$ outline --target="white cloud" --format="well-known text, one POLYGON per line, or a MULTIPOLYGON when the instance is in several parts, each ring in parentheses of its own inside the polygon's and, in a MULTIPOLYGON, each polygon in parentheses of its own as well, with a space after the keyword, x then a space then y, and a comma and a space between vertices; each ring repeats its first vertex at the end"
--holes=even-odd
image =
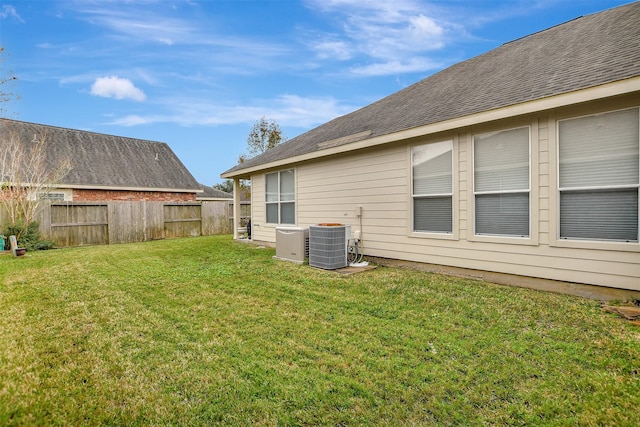
POLYGON ((109 124, 112 124, 130 127, 133 126, 146 124, 151 123, 158 121, 162 121, 163 120, 158 120, 151 117, 144 117, 137 115, 127 115, 129 116, 122 117, 113 121, 109 124))
POLYGON ((177 41, 186 40, 194 36, 192 26, 188 21, 156 13, 148 5, 129 3, 130 8, 124 7, 114 7, 107 2, 80 2, 77 10, 87 16, 89 22, 108 28, 114 34, 125 35, 139 41, 153 41, 165 45, 171 46, 177 41))
POLYGON ((413 58, 410 58, 404 61, 393 60, 385 62, 379 62, 361 66, 354 66, 349 69, 351 74, 363 76, 380 76, 384 75, 408 73, 439 69, 443 68, 444 64, 422 57, 417 57, 413 58))
POLYGON ((133 60, 155 60, 159 62, 171 62, 178 67, 197 69, 202 67, 226 74, 255 74, 260 71, 278 69, 287 61, 282 60, 292 53, 290 42, 266 41, 262 34, 241 34, 251 30, 240 27, 232 30, 224 29, 217 16, 208 14, 198 2, 193 3, 187 2, 177 5, 162 1, 141 1, 115 0, 109 3, 102 0, 77 0, 75 12, 90 25, 95 28, 100 40, 109 42, 101 51, 90 53, 94 55, 113 55, 112 44, 127 46, 122 55, 137 55, 133 60))
POLYGON ((23 23, 25 22, 23 18, 19 15, 14 7, 9 5, 2 5, 2 9, 0 9, 0 18, 5 19, 9 17, 15 18, 18 21, 23 23))
POLYGON ((326 40, 315 42, 312 43, 312 47, 317 53, 317 57, 320 59, 330 59, 347 60, 351 58, 351 54, 350 49, 347 43, 343 41, 337 40, 326 40))
POLYGON ((346 105, 340 105, 338 101, 332 97, 309 97, 307 98, 296 95, 285 94, 279 97, 274 101, 275 107, 267 116, 273 118, 284 125, 302 127, 307 127, 323 123, 352 111, 358 107, 346 105))
POLYGON ((296 95, 286 94, 272 99, 266 99, 256 102, 252 105, 241 105, 233 106, 217 104, 205 101, 200 98, 169 98, 162 101, 165 112, 146 115, 130 115, 114 119, 109 123, 114 125, 131 126, 158 123, 174 123, 182 126, 251 124, 261 117, 265 116, 275 120, 283 126, 299 127, 306 128, 320 124, 339 116, 355 110, 357 106, 343 105, 333 97, 311 97, 307 98, 296 95))
POLYGON ((111 76, 107 77, 100 77, 96 79, 91 88, 91 94, 93 95, 110 98, 121 99, 131 99, 137 101, 143 101, 147 98, 143 91, 136 87, 134 85, 129 79, 120 78, 116 76, 111 76))
POLYGON ((426 48, 439 48, 443 46, 442 37, 444 33, 444 28, 432 19, 423 15, 420 15, 409 18, 408 25, 405 32, 408 40, 409 40, 417 47, 425 46, 424 43, 426 41, 434 44, 426 48))
POLYGON ((427 71, 434 68, 434 61, 429 58, 430 52, 441 49, 446 45, 447 38, 454 25, 444 18, 437 16, 435 11, 428 3, 415 0, 397 0, 390 2, 351 0, 308 0, 307 4, 310 8, 331 16, 332 21, 337 23, 338 33, 317 37, 322 41, 311 45, 320 59, 335 59, 339 60, 358 59, 372 64, 363 67, 353 66, 348 69, 357 75, 380 75, 398 73, 427 71))

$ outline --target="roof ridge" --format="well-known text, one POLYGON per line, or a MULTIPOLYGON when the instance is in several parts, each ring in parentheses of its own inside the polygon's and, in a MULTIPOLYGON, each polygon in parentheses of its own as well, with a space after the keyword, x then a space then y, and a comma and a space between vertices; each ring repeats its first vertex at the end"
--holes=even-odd
POLYGON ((587 15, 581 15, 563 22, 557 24, 523 36, 503 43, 503 46, 538 34, 572 22, 583 18, 588 17, 606 12, 622 7, 630 5, 637 2, 637 0, 634 0, 628 3, 610 7, 610 8, 586 14, 587 15))
POLYGON ((547 31, 556 28, 585 17, 590 15, 581 15, 579 16, 547 28, 545 28, 530 34, 505 42, 501 45, 503 46, 516 42, 547 31))
POLYGON ((167 145, 166 142, 159 141, 142 138, 138 138, 127 136, 110 134, 106 133, 80 129, 66 127, 54 125, 32 122, 21 120, 0 117, 0 120, 26 124, 27 125, 34 125, 46 128, 55 129, 66 131, 79 132, 101 136, 120 138, 124 139, 142 141, 151 143, 156 144, 167 145))

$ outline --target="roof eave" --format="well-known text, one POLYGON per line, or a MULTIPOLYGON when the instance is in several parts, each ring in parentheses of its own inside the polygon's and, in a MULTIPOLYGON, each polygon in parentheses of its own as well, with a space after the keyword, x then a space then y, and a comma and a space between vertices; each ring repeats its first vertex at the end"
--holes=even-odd
POLYGON ((397 141, 443 132, 488 122, 551 109, 640 91, 640 75, 632 78, 538 99, 439 122, 425 125, 329 148, 258 165, 247 168, 227 171, 221 174, 222 179, 249 179, 251 175, 265 170, 277 168, 292 164, 362 149, 391 143, 397 141))
POLYGON ((80 189, 94 190, 115 191, 133 191, 156 192, 164 192, 187 193, 203 193, 204 190, 197 188, 164 188, 160 187, 156 188, 144 187, 112 186, 96 185, 86 185, 74 184, 60 183, 55 186, 59 188, 80 189))

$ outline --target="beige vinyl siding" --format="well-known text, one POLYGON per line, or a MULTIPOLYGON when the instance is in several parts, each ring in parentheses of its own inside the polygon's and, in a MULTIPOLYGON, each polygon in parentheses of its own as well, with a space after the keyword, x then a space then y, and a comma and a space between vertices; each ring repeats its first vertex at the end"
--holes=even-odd
MULTIPOLYGON (((369 255, 479 270, 636 290, 640 290, 640 245, 636 243, 558 241, 557 236, 558 209, 557 196, 556 124, 558 119, 620 108, 624 105, 637 105, 637 101, 630 97, 609 102, 551 111, 471 128, 458 129, 456 133, 415 139, 311 162, 295 165, 297 188, 297 226, 307 226, 324 222, 336 222, 351 225, 353 231, 360 230, 360 220, 356 214, 357 207, 362 206, 362 236, 365 255, 369 255), (530 213, 531 235, 527 238, 474 236, 472 136, 477 133, 511 128, 528 125, 531 129, 531 186, 530 213), (454 222, 452 235, 438 236, 431 233, 412 232, 411 145, 454 139, 454 222)), ((254 221, 264 223, 264 174, 254 177, 254 221)), ((275 226, 268 230, 263 229, 254 233, 254 239, 275 242, 275 226)))
POLYGON ((550 125, 549 117, 543 116, 538 118, 537 122, 538 138, 538 232, 538 240, 541 245, 549 245, 550 219, 550 202, 549 198, 551 193, 549 184, 551 183, 550 170, 554 166, 550 164, 549 139, 550 125))
MULTIPOLYGON (((471 176, 469 170, 468 156, 470 151, 469 146, 469 142, 466 135, 457 138, 458 158, 458 163, 457 168, 458 177, 457 196, 456 193, 455 181, 454 184, 454 201, 458 200, 458 235, 460 239, 467 239, 469 230, 469 221, 473 221, 469 215, 467 202, 469 192, 467 190, 471 184, 471 176)), ((454 222, 454 236, 456 232, 456 225, 454 222)), ((454 168, 454 177, 457 171, 454 168)), ((454 143, 454 153, 456 148, 454 143)))
MULTIPOLYGON (((357 207, 362 206, 366 211, 361 220, 369 227, 380 229, 380 234, 404 234, 407 221, 407 205, 406 147, 376 151, 369 154, 351 155, 338 158, 329 163, 313 163, 298 167, 298 224, 309 225, 326 222, 336 222, 351 225, 353 231, 359 229, 359 220, 356 214, 357 207)), ((369 238, 363 235, 363 239, 369 238)))
POLYGON ((424 243, 419 245, 409 244, 386 243, 384 247, 372 248, 370 243, 366 252, 370 255, 465 268, 486 271, 490 271, 564 281, 615 287, 619 288, 639 290, 638 281, 640 274, 640 266, 637 259, 638 253, 612 253, 613 257, 601 257, 602 253, 590 250, 572 250, 553 248, 546 246, 529 246, 461 241, 457 242, 448 242, 443 240, 424 243))

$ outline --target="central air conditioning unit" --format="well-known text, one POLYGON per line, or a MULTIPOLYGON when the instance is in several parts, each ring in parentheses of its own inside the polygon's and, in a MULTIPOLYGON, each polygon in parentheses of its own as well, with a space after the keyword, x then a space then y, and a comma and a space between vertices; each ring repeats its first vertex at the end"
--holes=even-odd
POLYGON ((276 253, 275 258, 281 260, 292 261, 300 264, 303 263, 308 256, 309 252, 309 228, 291 227, 276 227, 276 253))
POLYGON ((347 225, 333 224, 320 224, 309 227, 309 265, 324 269, 332 270, 345 267, 347 266, 347 247, 351 234, 351 227, 347 225))

